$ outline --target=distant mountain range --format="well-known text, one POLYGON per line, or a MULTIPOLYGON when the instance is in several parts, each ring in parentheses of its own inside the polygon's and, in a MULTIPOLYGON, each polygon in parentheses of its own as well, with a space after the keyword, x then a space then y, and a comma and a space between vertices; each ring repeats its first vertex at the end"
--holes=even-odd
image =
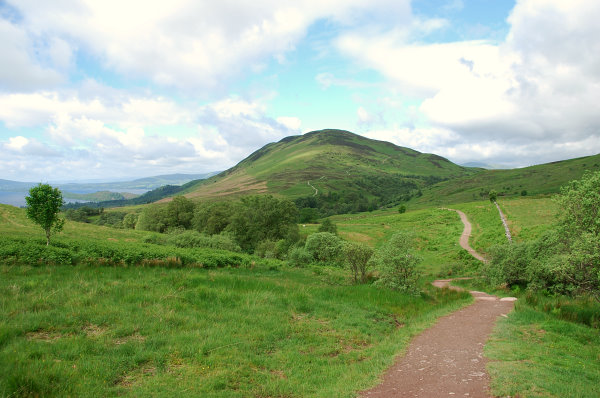
MULTIPOLYGON (((178 174, 162 175, 137 179, 130 181, 124 181, 93 183, 50 183, 53 187, 57 187, 63 192, 63 197, 68 203, 79 202, 97 202, 108 203, 114 206, 129 204, 128 200, 139 199, 140 203, 161 199, 164 194, 174 192, 192 181, 196 181, 217 174, 217 172, 199 174, 178 174)), ((37 182, 23 182, 0 179, 0 203, 9 204, 15 206, 24 206, 26 196, 30 188, 38 184, 37 182)))
MULTIPOLYGON (((100 191, 125 192, 130 191, 144 191, 151 190, 166 185, 182 185, 190 181, 194 180, 207 178, 219 172, 211 172, 213 173, 193 174, 172 174, 155 176, 126 181, 95 183, 50 183, 64 192, 77 193, 90 193, 100 191)), ((32 187, 38 184, 37 182, 23 182, 0 179, 0 191, 23 192, 27 191, 32 187)))

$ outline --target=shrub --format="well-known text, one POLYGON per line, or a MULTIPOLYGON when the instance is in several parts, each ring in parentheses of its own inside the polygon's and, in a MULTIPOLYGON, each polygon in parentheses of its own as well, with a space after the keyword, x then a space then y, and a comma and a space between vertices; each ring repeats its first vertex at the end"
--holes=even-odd
POLYGON ((313 259, 313 257, 309 251, 304 248, 305 247, 299 246, 301 247, 292 247, 288 254, 288 264, 295 267, 303 267, 311 263, 313 259))
POLYGON ((241 251, 241 248, 233 240, 229 235, 218 235, 208 236, 195 231, 187 231, 178 231, 169 235, 166 240, 166 244, 172 245, 177 247, 186 248, 209 248, 225 250, 237 252, 241 251))
POLYGON ((508 286, 517 285, 526 285, 528 280, 529 266, 531 262, 530 249, 530 244, 526 243, 509 244, 497 245, 490 248, 491 261, 483 266, 483 270, 484 275, 492 285, 497 286, 504 285, 508 286))
POLYGON ((342 240, 337 236, 328 232, 319 232, 309 235, 306 241, 305 249, 310 253, 314 260, 325 263, 326 262, 335 263, 339 258, 343 248, 342 240))
POLYGON ((324 220, 323 221, 319 227, 318 232, 327 232, 338 235, 337 234, 337 226, 328 218, 324 220))
POLYGON ((405 233, 396 233, 374 254, 372 262, 378 267, 380 276, 376 283, 381 286, 395 290, 411 293, 418 293, 417 284, 419 274, 417 267, 421 259, 412 253, 411 238, 405 233))
POLYGON ((367 280, 367 271, 369 264, 369 262, 374 252, 372 248, 364 244, 360 243, 349 242, 344 245, 344 254, 346 262, 351 270, 353 275, 354 283, 358 282, 365 283, 367 280))
POLYGON ((398 210, 399 214, 402 214, 406 212, 406 206, 404 205, 400 205, 402 206, 399 206, 398 210))

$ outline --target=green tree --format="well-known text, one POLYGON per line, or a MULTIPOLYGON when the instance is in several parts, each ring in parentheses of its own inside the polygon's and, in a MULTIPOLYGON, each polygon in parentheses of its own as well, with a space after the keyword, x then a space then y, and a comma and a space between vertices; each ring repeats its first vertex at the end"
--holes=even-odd
POLYGON ((54 188, 47 184, 39 184, 29 190, 29 195, 25 199, 27 204, 26 209, 26 216, 44 229, 47 240, 49 246, 51 231, 60 232, 64 225, 64 219, 59 217, 60 209, 64 203, 62 193, 58 188, 54 188))
POLYGON ((166 220, 167 227, 175 228, 180 227, 186 229, 191 228, 195 204, 189 199, 182 195, 174 197, 168 204, 166 211, 167 222, 166 220))
POLYGON ((236 204, 234 202, 226 201, 222 201, 220 202, 198 204, 194 211, 194 216, 192 220, 192 224, 193 228, 200 232, 210 235, 219 234, 225 230, 230 224, 232 215, 237 212, 236 204))
POLYGON ((404 205, 400 205, 402 206, 399 206, 398 210, 399 214, 402 214, 406 212, 406 206, 404 205))
POLYGON ((124 217, 123 222, 123 227, 131 229, 135 229, 138 218, 138 215, 134 213, 129 213, 124 217))
POLYGON ((413 253, 411 245, 411 239, 409 235, 405 233, 397 233, 392 236, 390 240, 380 247, 374 255, 373 260, 374 264, 379 268, 380 276, 376 283, 383 286, 391 289, 413 293, 417 293, 417 283, 419 275, 417 267, 421 259, 413 253))
POLYGON ((555 199, 559 209, 558 226, 557 230, 560 237, 562 251, 566 254, 555 271, 568 282, 574 286, 577 291, 591 294, 600 300, 600 172, 592 173, 588 172, 579 180, 572 181, 561 189, 561 195, 555 199))
POLYGON ((318 229, 318 232, 328 232, 333 234, 337 234, 337 228, 336 224, 332 222, 328 217, 327 219, 326 219, 322 222, 318 229))
POLYGON ((497 193, 495 190, 490 190, 488 194, 488 196, 491 203, 496 202, 498 194, 497 193))
POLYGON ((343 241, 337 236, 329 232, 320 232, 309 235, 306 241, 305 248, 312 256, 315 261, 326 263, 334 263, 338 260, 343 248, 343 241))
POLYGON ((258 243, 266 240, 279 241, 280 239, 291 240, 298 238, 298 226, 296 222, 298 218, 298 211, 294 203, 286 199, 282 199, 276 198, 270 195, 256 195, 242 198, 233 215, 228 229, 233 233, 238 243, 244 251, 251 252, 255 249, 258 243))
POLYGON ((367 279, 367 270, 369 265, 369 261, 374 253, 373 249, 367 245, 361 243, 349 242, 344 245, 344 256, 347 264, 351 270, 353 275, 354 281, 356 284, 360 279, 360 282, 365 283, 367 279))

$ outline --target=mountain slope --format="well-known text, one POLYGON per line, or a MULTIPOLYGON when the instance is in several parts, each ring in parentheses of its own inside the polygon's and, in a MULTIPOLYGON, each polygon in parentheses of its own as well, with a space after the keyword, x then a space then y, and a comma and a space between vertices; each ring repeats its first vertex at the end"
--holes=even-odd
POLYGON ((373 140, 343 130, 321 130, 298 136, 287 137, 276 143, 269 144, 250 155, 234 167, 216 176, 200 182, 186 191, 187 197, 203 199, 259 193, 279 194, 293 199, 312 196, 337 194, 357 200, 375 201, 380 205, 395 202, 419 192, 421 188, 442 180, 472 174, 480 170, 459 166, 437 155, 422 153, 386 142, 373 140))
POLYGON ((497 191, 499 196, 546 195, 558 193, 561 187, 572 180, 580 178, 587 171, 600 171, 600 154, 591 156, 559 161, 522 168, 497 170, 483 170, 479 173, 438 183, 423 190, 423 196, 412 200, 415 205, 424 206, 468 202, 487 198, 488 192, 493 189, 497 191))

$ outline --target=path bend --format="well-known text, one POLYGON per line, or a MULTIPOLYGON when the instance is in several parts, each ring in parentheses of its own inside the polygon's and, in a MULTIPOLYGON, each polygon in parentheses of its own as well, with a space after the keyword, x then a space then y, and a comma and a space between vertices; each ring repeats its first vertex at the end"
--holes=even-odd
MULTIPOLYGON (((486 359, 483 355, 483 348, 499 316, 508 316, 514 305, 515 298, 499 298, 482 292, 470 291, 475 299, 473 304, 439 319, 434 326, 426 330, 412 340, 405 355, 396 359, 396 363, 386 371, 382 383, 369 390, 361 392, 360 397, 452 397, 487 398, 491 397, 489 386, 489 376, 486 371, 486 359)), ((479 260, 484 261, 483 257, 468 245, 468 238, 471 232, 471 226, 464 212, 453 210, 458 212, 465 227, 460 239, 460 245, 479 260)), ((462 289, 449 284, 453 279, 434 280, 433 285, 440 288, 462 289)))
POLYGON ((479 253, 469 245, 469 239, 471 235, 472 230, 472 226, 467 217, 465 213, 459 210, 446 208, 442 208, 445 210, 454 211, 458 213, 463 224, 464 228, 459 240, 460 246, 466 250, 474 257, 480 261, 487 262, 487 260, 479 253))

